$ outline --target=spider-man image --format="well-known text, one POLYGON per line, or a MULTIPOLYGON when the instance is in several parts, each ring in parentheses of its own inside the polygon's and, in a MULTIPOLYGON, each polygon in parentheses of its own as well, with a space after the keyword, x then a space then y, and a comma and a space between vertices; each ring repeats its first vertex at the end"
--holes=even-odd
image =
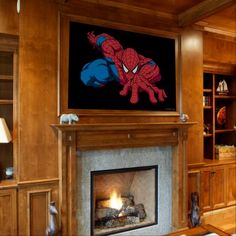
POLYGON ((118 93, 122 96, 126 96, 131 93, 130 103, 137 104, 139 101, 139 95, 142 91, 148 94, 149 100, 152 104, 156 104, 158 101, 163 102, 167 97, 167 96, 164 90, 157 87, 156 83, 161 80, 160 70, 157 64, 150 58, 148 58, 140 54, 133 48, 123 48, 119 41, 115 38, 108 34, 104 33, 96 35, 92 32, 87 32, 87 39, 94 49, 99 50, 104 57, 99 58, 89 62, 83 66, 81 73, 81 81, 87 86, 97 87, 97 88, 105 86, 109 82, 116 81, 122 86, 122 90, 118 93))

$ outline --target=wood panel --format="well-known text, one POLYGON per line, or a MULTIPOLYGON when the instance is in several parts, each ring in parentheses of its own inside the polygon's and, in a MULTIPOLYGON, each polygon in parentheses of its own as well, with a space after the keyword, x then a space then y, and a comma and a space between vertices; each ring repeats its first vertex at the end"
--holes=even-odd
POLYGON ((211 196, 213 209, 221 208, 222 207, 226 206, 226 188, 225 167, 223 166, 218 166, 220 167, 215 167, 211 173, 212 177, 212 187, 211 185, 212 191, 211 196))
MULTIPOLYGON (((60 11, 67 14, 75 16, 85 16, 91 18, 107 20, 107 21, 129 25, 134 27, 136 26, 143 27, 143 30, 148 29, 158 29, 167 32, 178 32, 179 28, 177 24, 176 17, 170 14, 166 13, 153 12, 155 11, 148 9, 137 8, 136 4, 131 7, 127 7, 127 4, 120 4, 115 1, 114 2, 108 1, 104 4, 102 2, 94 1, 79 1, 60 1, 64 3, 60 5, 60 11)), ((87 22, 91 22, 90 20, 87 22)))
POLYGON ((236 166, 235 164, 227 167, 226 172, 227 183, 226 196, 227 205, 235 205, 236 203, 236 171, 236 166))
POLYGON ((183 26, 191 25, 191 24, 215 13, 225 8, 234 4, 234 0, 205 0, 196 5, 191 8, 180 14, 179 15, 179 24, 183 26))
MULTIPOLYGON (((199 3, 199 0, 194 0, 190 1, 186 0, 179 1, 177 5, 173 0, 168 0, 164 1, 160 0, 137 1, 133 0, 100 0, 99 3, 103 5, 110 5, 118 7, 132 10, 140 9, 143 11, 148 10, 152 10, 158 14, 158 12, 166 12, 172 14, 178 14, 184 10, 193 6, 198 3, 199 3), (133 9, 130 8, 135 8, 133 9)), ((78 3, 78 0, 67 0, 67 2, 72 3, 78 3)), ((95 0, 85 0, 83 1, 90 2, 98 2, 95 0)))
MULTIPOLYGON (((23 182, 19 184, 18 201, 19 223, 19 235, 45 235, 45 231, 48 224, 49 216, 48 206, 51 201, 55 201, 58 209, 59 204, 58 199, 58 184, 57 180, 51 180, 51 182, 41 181, 30 181, 23 183, 23 182)), ((57 219, 59 220, 60 216, 59 214, 57 219)))
POLYGON ((212 209, 211 198, 211 171, 207 169, 203 169, 201 172, 201 194, 200 205, 202 210, 205 211, 210 211, 208 210, 212 209))
POLYGON ((182 106, 180 110, 188 114, 190 118, 190 120, 198 122, 197 126, 192 127, 189 133, 189 140, 187 149, 188 155, 188 164, 195 164, 203 162, 203 139, 199 139, 199 134, 202 134, 203 130, 203 122, 202 101, 202 97, 203 81, 202 77, 203 69, 202 71, 203 66, 202 41, 202 33, 197 31, 191 30, 186 30, 181 33, 181 72, 182 76, 181 85, 182 89, 181 92, 181 96, 182 106))
POLYGON ((236 16, 235 18, 236 12, 236 2, 234 1, 232 2, 235 3, 231 6, 223 10, 204 19, 200 22, 199 21, 199 25, 205 26, 204 29, 205 31, 214 32, 219 34, 223 34, 228 35, 235 38, 236 36, 236 16))
POLYGON ((211 33, 204 33, 203 38, 204 38, 203 43, 204 41, 203 48, 203 56, 204 62, 207 61, 213 62, 217 64, 221 63, 226 64, 232 64, 236 65, 236 58, 235 54, 236 48, 236 42, 235 38, 225 37, 219 37, 219 35, 211 33))
POLYGON ((0 190, 0 235, 9 236, 18 234, 17 233, 17 196, 16 189, 2 189, 4 190, 0 190))
POLYGON ((202 168, 201 173, 201 197, 200 201, 201 207, 203 211, 207 211, 216 209, 221 208, 226 206, 226 172, 225 168, 227 168, 223 165, 218 165, 220 166, 208 167, 202 168))
POLYGON ((81 150, 89 148, 92 149, 97 148, 98 150, 101 146, 103 148, 104 146, 112 148, 117 147, 138 147, 147 146, 166 145, 167 142, 173 145, 177 144, 178 140, 178 134, 176 130, 171 131, 161 130, 157 133, 155 131, 151 131, 148 134, 144 131, 134 132, 136 131, 116 131, 116 134, 108 131, 107 132, 103 132, 102 137, 100 132, 96 133, 95 131, 91 136, 91 133, 83 132, 82 134, 78 134, 78 145, 81 150))
POLYGON ((191 202, 191 193, 196 192, 197 192, 199 196, 199 200, 201 198, 200 193, 200 170, 193 170, 195 169, 188 171, 188 211, 190 211, 192 203, 191 202))
POLYGON ((19 153, 20 158, 19 165, 19 181, 34 180, 48 178, 53 178, 57 177, 57 155, 56 142, 51 131, 49 124, 57 121, 57 30, 57 6, 53 0, 48 0, 39 1, 33 0, 31 1, 21 1, 20 34, 20 56, 19 75, 21 79, 19 84, 20 104, 18 112, 19 118, 19 125, 21 128, 19 134, 19 144, 20 148, 19 153))
POLYGON ((48 222, 48 206, 50 202, 51 198, 51 190, 49 189, 42 189, 44 190, 28 191, 27 201, 28 215, 28 235, 36 235, 38 234, 43 235, 47 226, 48 222), (35 215, 36 216, 38 217, 36 219, 35 215), (37 220, 40 219, 42 220, 37 220))
POLYGON ((3 33, 15 35, 18 35, 19 33, 19 15, 17 14, 16 7, 16 0, 10 0, 4 1, 0 1, 0 20, 1 18, 0 25, 0 32, 3 33))

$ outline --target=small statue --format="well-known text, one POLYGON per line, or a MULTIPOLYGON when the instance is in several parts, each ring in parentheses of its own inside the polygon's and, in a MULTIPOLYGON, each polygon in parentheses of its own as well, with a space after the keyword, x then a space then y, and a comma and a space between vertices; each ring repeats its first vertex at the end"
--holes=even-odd
POLYGON ((221 82, 220 80, 218 86, 216 90, 219 94, 220 95, 227 95, 228 91, 229 92, 227 84, 225 80, 222 80, 221 82))
POLYGON ((189 116, 185 113, 181 113, 180 116, 180 118, 179 118, 181 122, 187 122, 189 120, 189 116))
POLYGON ((197 192, 193 192, 192 194, 191 192, 191 207, 190 220, 192 227, 196 227, 200 225, 201 224, 200 215, 200 209, 198 205, 199 205, 199 197, 197 192))
POLYGON ((48 207, 50 214, 49 223, 47 227, 45 235, 48 236, 56 236, 58 232, 58 228, 56 219, 56 215, 58 214, 55 204, 55 203, 53 200, 51 203, 50 201, 49 208, 48 207))
POLYGON ((204 124, 204 128, 203 133, 205 135, 210 133, 210 124, 204 124))
POLYGON ((71 124, 79 121, 79 116, 75 114, 62 114, 60 117, 60 124, 62 124, 66 123, 71 124))

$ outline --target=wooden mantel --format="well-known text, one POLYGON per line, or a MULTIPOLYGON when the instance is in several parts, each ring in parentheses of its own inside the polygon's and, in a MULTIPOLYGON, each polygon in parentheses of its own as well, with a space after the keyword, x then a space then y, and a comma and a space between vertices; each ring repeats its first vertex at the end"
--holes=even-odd
POLYGON ((172 224, 173 230, 182 229, 187 227, 187 168, 186 145, 188 128, 197 123, 194 122, 158 122, 156 123, 118 123, 74 124, 52 124, 51 126, 57 135, 58 141, 59 172, 60 186, 59 219, 62 235, 76 235, 77 229, 76 215, 77 207, 77 198, 76 187, 78 183, 77 176, 77 161, 79 151, 104 149, 125 148, 159 146, 172 146, 172 156, 173 160, 172 181, 173 187, 172 194, 173 198, 172 205, 172 224))

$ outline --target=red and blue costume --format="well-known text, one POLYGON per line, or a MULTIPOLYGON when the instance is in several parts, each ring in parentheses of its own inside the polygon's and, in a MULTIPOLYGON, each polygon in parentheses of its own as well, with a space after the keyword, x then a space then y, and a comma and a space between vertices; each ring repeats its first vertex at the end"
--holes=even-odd
POLYGON ((103 54, 104 58, 97 59, 85 65, 81 72, 81 79, 86 86, 100 87, 103 86, 110 81, 115 80, 119 82, 123 87, 119 95, 126 96, 130 90, 131 94, 130 102, 134 104, 138 103, 139 99, 139 92, 145 92, 148 94, 150 102, 155 104, 158 100, 163 102, 167 96, 164 90, 157 87, 155 83, 161 80, 160 70, 156 63, 151 58, 146 58, 138 53, 132 48, 123 49, 122 45, 114 38, 105 33, 95 36, 93 32, 89 32, 87 35, 89 42, 103 54))

